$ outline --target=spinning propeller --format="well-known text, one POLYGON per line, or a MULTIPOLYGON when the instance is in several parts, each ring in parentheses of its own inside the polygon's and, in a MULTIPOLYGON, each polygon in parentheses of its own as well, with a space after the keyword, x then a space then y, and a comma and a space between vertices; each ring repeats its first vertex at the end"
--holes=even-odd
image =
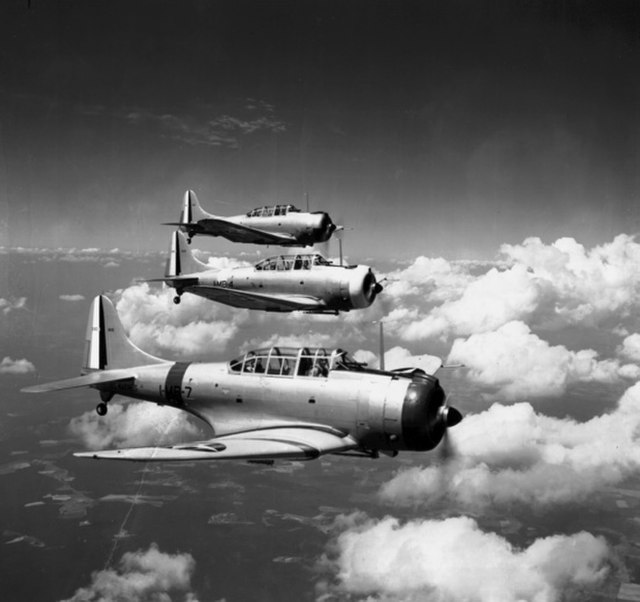
POLYGON ((444 427, 444 432, 440 443, 438 447, 438 453, 439 461, 444 464, 453 459, 456 454, 455 448, 449 436, 449 428, 455 426, 461 422, 463 418, 462 414, 454 407, 448 405, 448 397, 444 404, 440 409, 438 413, 438 418, 444 427))

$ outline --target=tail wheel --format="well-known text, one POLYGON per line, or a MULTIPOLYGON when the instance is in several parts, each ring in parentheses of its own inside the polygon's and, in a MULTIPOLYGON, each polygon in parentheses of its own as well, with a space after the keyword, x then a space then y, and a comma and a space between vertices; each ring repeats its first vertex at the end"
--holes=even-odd
POLYGON ((99 416, 103 416, 107 414, 108 408, 106 403, 102 402, 96 406, 96 411, 99 416))

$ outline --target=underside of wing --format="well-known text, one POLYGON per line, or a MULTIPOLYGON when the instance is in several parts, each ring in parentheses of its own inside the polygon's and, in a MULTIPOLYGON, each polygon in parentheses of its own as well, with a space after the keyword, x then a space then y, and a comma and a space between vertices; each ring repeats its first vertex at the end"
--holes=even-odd
POLYGON ((94 386, 104 384, 135 379, 136 373, 129 369, 118 369, 116 370, 108 370, 90 373, 83 376, 32 386, 21 389, 22 392, 29 393, 39 393, 77 388, 94 386))
POLYGON ((76 457, 137 461, 232 460, 267 461, 274 460, 310 460, 325 454, 348 451, 358 447, 357 442, 349 435, 344 436, 340 433, 304 427, 279 427, 217 437, 208 441, 165 447, 148 447, 75 453, 76 457))
POLYGON ((248 309, 270 311, 323 310, 327 306, 317 298, 299 295, 271 295, 221 287, 208 287, 198 286, 196 287, 188 287, 188 292, 225 304, 248 309))
POLYGON ((222 219, 217 218, 215 219, 206 219, 199 222, 202 228, 199 232, 216 236, 221 236, 233 242, 260 244, 287 245, 296 244, 296 239, 291 235, 279 233, 274 233, 238 224, 222 219))

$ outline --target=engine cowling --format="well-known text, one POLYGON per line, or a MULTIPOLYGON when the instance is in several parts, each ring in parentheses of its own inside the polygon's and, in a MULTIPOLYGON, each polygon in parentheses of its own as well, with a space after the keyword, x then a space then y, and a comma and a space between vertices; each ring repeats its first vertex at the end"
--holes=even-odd
POLYGON ((407 390, 403 403, 401 416, 402 432, 402 441, 406 450, 415 451, 426 451, 435 448, 445 435, 447 428, 454 426, 462 420, 462 416, 459 411, 452 407, 447 406, 445 393, 436 377, 423 373, 415 375, 407 390))
POLYGON ((382 291, 382 286, 378 283, 371 269, 367 266, 357 266, 349 270, 349 280, 348 284, 349 296, 353 310, 369 307, 375 299, 378 293, 382 291))
POLYGON ((326 212, 313 212, 317 219, 316 224, 313 228, 314 236, 314 240, 317 242, 326 242, 337 228, 337 227, 326 212))

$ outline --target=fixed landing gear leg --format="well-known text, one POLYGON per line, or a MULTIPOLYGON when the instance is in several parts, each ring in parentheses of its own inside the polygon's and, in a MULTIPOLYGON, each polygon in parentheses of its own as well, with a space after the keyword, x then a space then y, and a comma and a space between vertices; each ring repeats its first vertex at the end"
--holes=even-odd
POLYGON ((106 403, 102 402, 96 406, 96 411, 99 416, 104 416, 107 414, 108 408, 106 403))

